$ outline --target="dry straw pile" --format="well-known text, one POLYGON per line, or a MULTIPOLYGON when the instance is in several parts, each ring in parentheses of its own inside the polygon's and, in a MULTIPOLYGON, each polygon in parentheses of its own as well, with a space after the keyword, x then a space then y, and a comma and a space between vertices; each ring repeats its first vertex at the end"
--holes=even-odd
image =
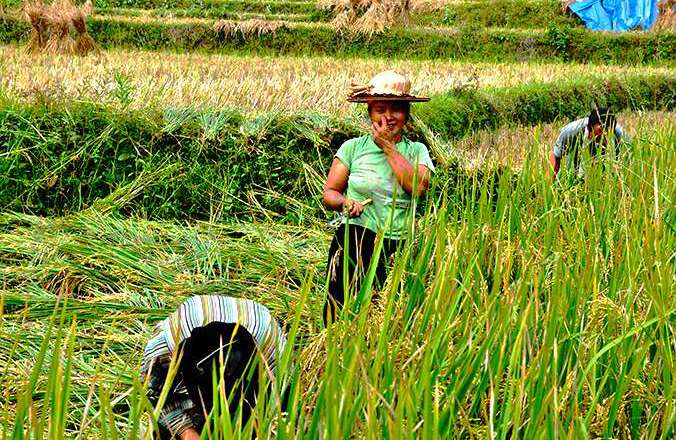
POLYGON ((663 0, 658 3, 659 13, 657 21, 654 26, 653 30, 659 30, 676 31, 676 15, 674 11, 676 8, 676 0, 663 0))
POLYGON ((286 23, 277 21, 270 21, 258 19, 252 19, 243 21, 225 20, 219 20, 214 25, 214 29, 219 33, 223 35, 226 39, 231 38, 236 38, 240 33, 243 39, 253 37, 260 37, 267 34, 272 34, 274 35, 277 30, 287 28, 286 23))
POLYGON ((31 36, 28 43, 28 50, 33 53, 47 52, 56 54, 85 55, 93 51, 98 51, 98 47, 87 31, 85 18, 93 14, 93 7, 91 0, 87 0, 81 7, 75 6, 71 0, 55 0, 49 5, 45 4, 38 0, 28 0, 22 7, 23 14, 32 26, 31 36))
POLYGON ((335 16, 331 23, 336 29, 352 33, 358 33, 370 35, 381 33, 391 26, 397 24, 408 24, 411 8, 411 0, 328 0, 321 3, 320 6, 334 12, 335 16))

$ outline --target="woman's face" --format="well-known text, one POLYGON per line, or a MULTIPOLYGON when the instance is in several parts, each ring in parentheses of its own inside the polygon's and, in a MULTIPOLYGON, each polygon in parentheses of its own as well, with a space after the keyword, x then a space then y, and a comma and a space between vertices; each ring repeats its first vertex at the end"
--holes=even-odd
POLYGON ((400 135, 408 119, 409 108, 407 103, 399 101, 374 101, 369 107, 369 117, 373 123, 381 123, 384 119, 387 126, 394 136, 400 135))

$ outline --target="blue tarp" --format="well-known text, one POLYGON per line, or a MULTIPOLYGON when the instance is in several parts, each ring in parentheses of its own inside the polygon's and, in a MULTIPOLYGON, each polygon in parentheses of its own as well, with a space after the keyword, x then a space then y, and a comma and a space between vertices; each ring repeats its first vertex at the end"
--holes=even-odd
POLYGON ((639 27, 643 29, 648 29, 653 26, 657 18, 658 12, 657 0, 582 0, 571 4, 569 8, 583 20, 588 28, 594 30, 625 31, 639 27))

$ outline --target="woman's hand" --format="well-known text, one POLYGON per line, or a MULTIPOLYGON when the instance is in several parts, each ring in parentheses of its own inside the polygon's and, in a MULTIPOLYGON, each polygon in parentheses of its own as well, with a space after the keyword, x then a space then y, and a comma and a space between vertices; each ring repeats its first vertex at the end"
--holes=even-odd
POLYGON ((359 217, 362 213, 364 209, 365 205, 361 203, 351 199, 345 199, 343 206, 343 211, 351 218, 359 217))
POLYGON ((387 124, 386 118, 383 116, 380 122, 374 122, 371 127, 372 135, 374 141, 383 151, 387 156, 395 149, 396 141, 394 134, 387 124))

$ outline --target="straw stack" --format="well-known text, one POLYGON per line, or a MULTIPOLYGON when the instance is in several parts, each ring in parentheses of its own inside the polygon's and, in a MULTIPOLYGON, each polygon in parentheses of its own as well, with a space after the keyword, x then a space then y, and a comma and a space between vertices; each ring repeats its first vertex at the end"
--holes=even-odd
POLYGON ((354 33, 359 33, 371 35, 382 33, 389 27, 396 24, 404 24, 408 23, 411 6, 410 0, 340 0, 334 1, 330 0, 323 3, 321 7, 332 10, 335 14, 335 18, 331 22, 332 26, 339 30, 354 33))
POLYGON ((97 45, 89 34, 86 27, 86 17, 93 14, 93 4, 89 0, 80 7, 75 6, 71 0, 55 0, 49 5, 43 3, 38 0, 27 0, 22 7, 23 14, 32 27, 31 34, 27 47, 28 51, 35 53, 43 53, 77 55, 85 55, 98 49, 97 45))
POLYGON ((252 37, 260 37, 267 34, 275 34, 276 31, 287 27, 285 22, 271 21, 256 19, 252 19, 243 21, 223 20, 217 21, 214 25, 214 29, 220 34, 221 34, 227 39, 238 37, 238 34, 245 39, 252 37))
POLYGON ((661 31, 659 30, 664 30, 673 32, 676 31, 676 15, 674 11, 676 8, 676 0, 661 0, 658 4, 659 10, 659 14, 656 22, 652 30, 661 31))

